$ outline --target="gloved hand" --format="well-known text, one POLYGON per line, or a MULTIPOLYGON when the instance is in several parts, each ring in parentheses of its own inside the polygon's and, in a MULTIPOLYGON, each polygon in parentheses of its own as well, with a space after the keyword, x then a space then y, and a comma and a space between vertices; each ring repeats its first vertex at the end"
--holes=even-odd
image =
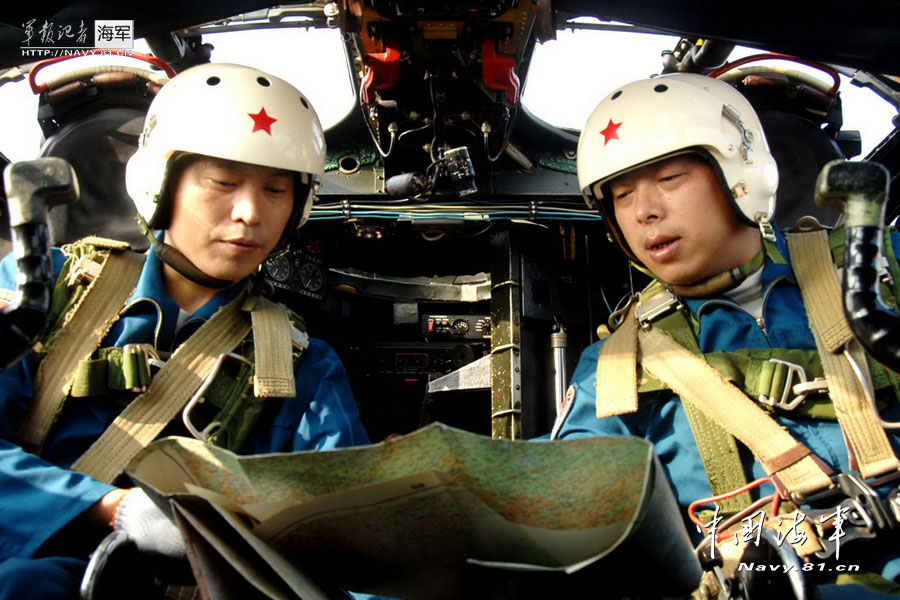
POLYGON ((139 551, 156 554, 175 559, 186 559, 185 545, 180 530, 153 502, 141 488, 133 488, 121 498, 117 506, 113 519, 113 528, 124 533, 132 540, 139 551))

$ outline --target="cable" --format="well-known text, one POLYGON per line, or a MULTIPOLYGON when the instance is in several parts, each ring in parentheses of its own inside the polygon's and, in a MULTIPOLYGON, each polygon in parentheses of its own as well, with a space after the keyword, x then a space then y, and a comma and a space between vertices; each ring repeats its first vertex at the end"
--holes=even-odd
POLYGON ((742 65, 752 62, 769 59, 779 59, 806 65, 818 69, 831 76, 834 82, 833 86, 827 91, 827 95, 834 96, 839 88, 840 80, 838 73, 832 68, 824 64, 789 55, 777 53, 763 53, 745 57, 724 65, 709 73, 708 77, 717 78, 731 70, 742 65))
POLYGON ((393 148, 396 137, 397 127, 395 123, 391 123, 389 126, 389 130, 391 134, 388 150, 385 153, 382 149, 375 131, 372 126, 369 115, 367 113, 361 90, 358 93, 360 110, 362 110, 365 123, 372 139, 374 146, 381 157, 386 157, 389 155, 393 148))
MULTIPOLYGON (((714 503, 717 501, 733 497, 762 485, 764 483, 774 484, 773 480, 769 477, 764 477, 753 481, 741 487, 722 494, 707 498, 698 499, 689 505, 687 511, 689 520, 702 530, 707 531, 707 525, 701 522, 695 513, 696 508, 702 505, 714 503)), ((780 498, 776 492, 770 496, 765 497, 766 502, 763 505, 771 501, 773 504, 773 517, 777 515, 780 498)), ((717 540, 724 539, 732 534, 726 532, 722 532, 716 535, 717 540)), ((737 514, 744 514, 747 509, 737 514)), ((712 529, 715 531, 716 525, 714 524, 712 529)), ((722 528, 726 528, 723 523, 722 528)))

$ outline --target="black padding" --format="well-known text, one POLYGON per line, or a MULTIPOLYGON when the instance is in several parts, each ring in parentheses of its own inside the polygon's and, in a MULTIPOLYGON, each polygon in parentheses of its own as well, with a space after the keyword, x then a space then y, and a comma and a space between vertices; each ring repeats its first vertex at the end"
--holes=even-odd
POLYGON ((125 188, 125 164, 136 149, 146 113, 136 108, 105 108, 93 114, 66 123, 45 142, 39 155, 61 157, 69 161, 75 170, 81 189, 81 199, 73 206, 53 208, 50 212, 50 228, 51 242, 56 245, 72 242, 88 235, 95 235, 126 241, 134 248, 142 250, 147 248, 148 242, 142 234, 135 220, 136 210, 125 188))
POLYGON ((774 217, 775 224, 781 229, 791 228, 799 218, 807 215, 815 217, 822 225, 833 226, 842 212, 838 208, 817 206, 814 197, 815 183, 820 169, 829 161, 843 157, 837 144, 812 122, 800 116, 778 110, 764 109, 758 113, 773 155, 778 165, 779 179, 774 217))

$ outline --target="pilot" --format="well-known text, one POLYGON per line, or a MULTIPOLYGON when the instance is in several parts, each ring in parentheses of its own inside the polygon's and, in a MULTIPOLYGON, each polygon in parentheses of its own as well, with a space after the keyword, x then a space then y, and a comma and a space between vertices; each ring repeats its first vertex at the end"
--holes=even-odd
MULTIPOLYGON (((730 514, 737 531, 760 518, 759 506, 745 511, 759 494, 772 492, 772 486, 734 494, 747 484, 766 477, 797 504, 781 503, 784 523, 824 517, 847 495, 838 494, 822 505, 805 506, 802 500, 834 484, 838 473, 862 472, 863 477, 897 474, 898 429, 883 429, 850 365, 870 372, 884 421, 900 421, 895 374, 870 361, 852 343, 847 352, 831 352, 827 336, 844 314, 823 312, 821 303, 834 300, 818 284, 834 273, 832 252, 841 260, 840 235, 814 232, 788 236, 769 224, 779 175, 754 109, 740 93, 725 82, 695 74, 673 74, 627 84, 603 99, 590 116, 579 140, 577 159, 579 183, 589 204, 601 208, 613 240, 635 267, 651 277, 651 283, 611 317, 612 335, 601 327, 601 341, 589 346, 581 357, 552 435, 556 440, 598 435, 633 435, 652 441, 680 505, 722 495, 698 508, 688 527, 698 544, 721 532, 730 514)), ((849 575, 849 586, 826 585, 821 589, 863 598, 858 583, 864 579, 870 589, 897 594, 900 566, 895 539, 851 543, 840 549, 838 562, 862 564, 867 576, 849 575)), ((899 282, 897 259, 890 253, 889 274, 899 282)), ((893 232, 886 237, 887 249, 900 241, 893 232)))
MULTIPOLYGON (((308 99, 290 84, 253 68, 226 64, 209 64, 189 69, 166 84, 151 104, 137 151, 127 164, 126 184, 153 245, 144 257, 113 241, 93 237, 53 252, 54 269, 59 274, 49 328, 39 349, 0 375, 0 598, 76 598, 88 554, 111 529, 125 532, 141 552, 177 558, 186 556, 178 530, 139 488, 132 488, 121 474, 135 452, 158 436, 194 434, 242 454, 328 449, 368 443, 341 361, 327 343, 307 337, 302 319, 262 295, 258 268, 268 255, 286 248, 295 230, 305 222, 324 167, 325 145, 322 127, 308 99), (182 410, 203 381, 212 382, 198 408, 182 416, 182 410)), ((15 257, 7 256, 0 266, 0 288, 15 288, 15 257)))

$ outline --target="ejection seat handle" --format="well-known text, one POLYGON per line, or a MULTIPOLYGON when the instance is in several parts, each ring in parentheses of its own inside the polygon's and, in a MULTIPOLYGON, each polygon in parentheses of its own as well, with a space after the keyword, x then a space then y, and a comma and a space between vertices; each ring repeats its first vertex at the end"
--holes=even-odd
POLYGON ((16 295, 12 303, 0 310, 0 338, 6 341, 0 348, 0 371, 15 363, 31 350, 46 325, 53 283, 53 273, 47 224, 46 210, 52 206, 74 202, 79 196, 79 187, 73 168, 62 158, 42 158, 37 160, 12 163, 5 169, 4 179, 11 230, 11 239, 18 270, 16 295))

